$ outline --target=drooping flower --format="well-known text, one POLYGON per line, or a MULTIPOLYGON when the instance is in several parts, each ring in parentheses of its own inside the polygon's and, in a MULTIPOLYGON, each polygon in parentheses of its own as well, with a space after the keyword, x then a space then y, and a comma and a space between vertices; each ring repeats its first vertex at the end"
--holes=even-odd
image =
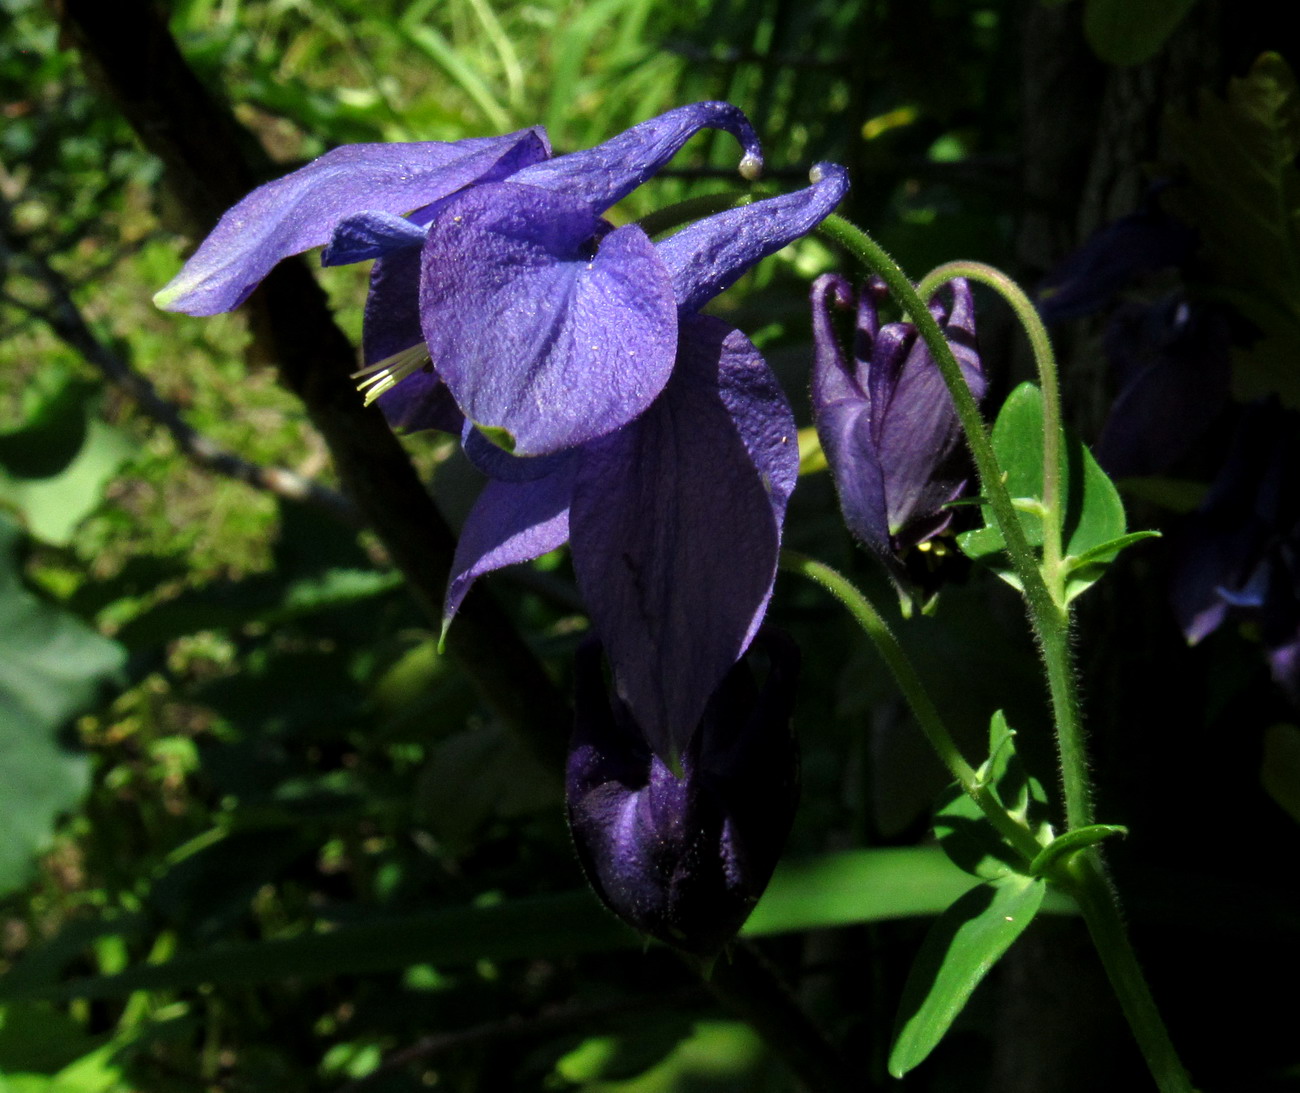
MULTIPOLYGON (((966 477, 956 459, 960 429, 950 395, 929 351, 910 322, 880 324, 878 306, 887 293, 882 283, 870 282, 855 299, 848 281, 829 273, 817 279, 811 291, 815 349, 812 382, 812 405, 819 438, 836 484, 843 515, 851 532, 885 564, 896 580, 905 578, 901 558, 908 549, 941 533, 951 521, 951 510, 944 507, 962 492, 966 477), (853 361, 847 361, 832 324, 830 307, 857 308, 853 361)), ((976 347, 973 300, 966 280, 955 279, 928 304, 951 347, 974 397, 981 399, 986 385, 976 347)))
POLYGON ((669 273, 678 307, 677 345, 670 380, 646 411, 620 428, 572 449, 540 459, 511 458, 472 432, 466 435, 466 452, 491 477, 461 532, 445 610, 449 621, 474 580, 489 571, 537 557, 569 540, 579 588, 613 668, 616 684, 655 754, 671 764, 683 753, 717 684, 744 652, 762 620, 775 578, 785 506, 798 474, 795 420, 780 386, 749 339, 726 323, 695 311, 759 260, 810 230, 835 207, 847 186, 844 169, 825 163, 815 173, 819 180, 807 189, 708 217, 654 246, 669 273))
POLYGON ((709 127, 732 132, 745 150, 741 171, 753 177, 762 166, 758 142, 744 114, 726 103, 698 103, 635 126, 597 148, 554 158, 539 127, 502 137, 440 143, 347 146, 333 151, 302 169, 254 191, 226 214, 174 281, 155 297, 161 307, 205 315, 236 307, 280 259, 328 242, 323 261, 338 264, 378 258, 367 308, 366 355, 381 395, 408 375, 421 377, 389 411, 399 420, 409 419, 417 392, 420 410, 447 424, 457 416, 439 390, 443 383, 460 412, 520 455, 540 455, 569 448, 613 431, 645 411, 667 382, 676 349, 677 303, 671 271, 643 231, 634 225, 612 229, 601 214, 658 171, 696 131, 709 127))
POLYGON ((588 646, 578 654, 576 723, 568 760, 566 782, 570 826, 584 871, 603 902, 634 928, 704 958, 714 956, 742 925, 768 883, 790 829, 798 796, 798 755, 790 724, 798 671, 798 652, 788 638, 766 629, 756 645, 768 654, 769 670, 761 689, 744 661, 734 666, 711 696, 676 775, 647 742, 627 704, 606 692, 598 646, 588 646))

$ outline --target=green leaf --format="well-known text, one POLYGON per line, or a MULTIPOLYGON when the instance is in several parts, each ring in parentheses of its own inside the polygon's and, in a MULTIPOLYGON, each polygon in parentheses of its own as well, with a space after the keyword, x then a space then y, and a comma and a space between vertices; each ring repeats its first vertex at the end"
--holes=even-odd
POLYGON ((0 896, 25 884, 34 855, 47 845, 57 816, 77 803, 88 784, 85 759, 66 750, 57 738, 69 721, 94 703, 104 683, 124 665, 125 653, 120 645, 97 634, 77 618, 37 598, 22 585, 16 558, 20 530, 0 515, 0 662, 0 833, 0 896))
POLYGON ((1089 44, 1100 58, 1109 64, 1125 66, 1139 64, 1155 56, 1197 0, 1087 0, 1084 15, 1084 31, 1089 44))
POLYGON ((1063 858, 1095 845, 1108 838, 1127 835, 1129 829, 1120 825, 1093 824, 1066 832, 1053 840, 1041 851, 1030 866, 1030 871, 1033 875, 1040 876, 1063 858))
MULTIPOLYGON (((977 805, 961 788, 953 784, 941 797, 934 823, 935 834, 944 852, 963 871, 989 881, 1014 873, 1028 873, 1028 864, 1000 835, 977 805)), ((976 772, 1009 813, 1026 823, 1045 845, 1051 838, 1047 795, 1041 783, 1027 774, 1014 748, 1014 731, 1009 728, 1002 711, 997 711, 990 720, 990 757, 976 772)))
POLYGON ((127 437, 100 420, 95 412, 100 390, 94 383, 68 378, 38 404, 29 419, 16 430, 0 432, 0 504, 13 507, 32 536, 57 546, 69 545, 77 525, 101 503, 106 486, 133 448, 127 437))
POLYGON ((1272 725, 1265 731, 1260 775, 1263 786, 1272 799, 1295 820, 1300 823, 1300 728, 1292 724, 1281 723, 1272 725))
POLYGON ((1198 229, 1206 255, 1205 269, 1212 272, 1211 290, 1234 304, 1260 331, 1258 341, 1234 354, 1233 394, 1244 401, 1276 393, 1287 406, 1300 410, 1300 173, 1295 162, 1300 150, 1300 90, 1286 62, 1275 53, 1260 55, 1246 78, 1231 80, 1225 101, 1205 92, 1195 118, 1173 118, 1169 128, 1176 154, 1185 166, 1188 180, 1167 195, 1171 209, 1198 229))
POLYGON ((1041 879, 1011 874, 995 882, 980 885, 961 897, 933 924, 914 963, 905 986, 888 1066, 891 1075, 898 1079, 922 1062, 942 1039, 980 981, 1029 924, 1042 906, 1047 886, 1041 879))
POLYGON ((916 847, 847 851, 782 863, 742 932, 748 937, 926 915, 935 915, 971 886, 971 878, 953 866, 936 847, 916 847))
MULTIPOLYGON (((1125 534, 1125 514, 1119 492, 1082 442, 1067 430, 1060 487, 1064 508, 1062 528, 1066 600, 1072 600, 1097 581, 1122 549, 1151 533, 1125 534)), ((996 420, 991 439, 1025 537, 1031 547, 1041 548, 1043 541, 1043 478, 1042 455, 1043 409, 1041 390, 1026 382, 1010 393, 996 420)), ((985 527, 958 536, 958 544, 966 555, 990 567, 1016 589, 1021 585, 1005 553, 1005 543, 993 520, 991 507, 983 505, 985 527)))
MULTIPOLYGON (((71 941, 57 939, 27 955, 12 972, 0 978, 0 999, 119 997, 141 989, 183 989, 206 983, 217 984, 275 982, 290 978, 312 981, 339 975, 395 970, 426 963, 442 967, 492 960, 563 956, 638 947, 644 941, 602 908, 590 892, 584 890, 480 906, 448 908, 266 941, 224 944, 182 954, 161 963, 138 965, 119 973, 58 983, 60 968, 76 958, 79 944, 115 931, 139 940, 142 922, 131 918, 93 928, 81 923, 71 941)), ((972 885, 969 877, 950 864, 936 847, 847 851, 781 865, 742 933, 755 936, 940 913, 972 885)), ((1054 912, 1073 913, 1073 906, 1062 897, 1051 908, 1054 912)))

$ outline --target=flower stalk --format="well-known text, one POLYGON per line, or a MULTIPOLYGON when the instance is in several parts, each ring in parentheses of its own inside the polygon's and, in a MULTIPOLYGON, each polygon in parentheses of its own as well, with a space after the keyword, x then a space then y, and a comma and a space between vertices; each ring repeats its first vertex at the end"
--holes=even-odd
MULTIPOLYGON (((950 392, 980 478, 982 499, 988 504, 1022 588, 1047 677, 1055 724, 1068 831, 1092 824, 1092 793, 1070 646, 1070 617, 1066 599, 1062 548, 1063 502, 1060 489, 1063 436, 1055 361, 1047 334, 1030 301, 1004 274, 978 263, 952 263, 935 270, 916 288, 885 251, 865 233, 844 219, 831 215, 818 232, 845 249, 885 282, 928 346, 950 392), (1041 561, 1033 554, 1016 515, 987 430, 950 347, 923 300, 941 282, 960 276, 989 285, 1008 299, 1028 333, 1038 367, 1044 403, 1044 547, 1041 561)), ((1123 1011, 1161 1093, 1193 1093, 1193 1088, 1172 1044, 1131 945, 1100 854, 1091 846, 1065 859, 1049 872, 1051 879, 1069 891, 1078 904, 1123 1011)), ((947 746, 934 745, 953 771, 947 746)), ((995 818, 975 796, 992 823, 995 818)))

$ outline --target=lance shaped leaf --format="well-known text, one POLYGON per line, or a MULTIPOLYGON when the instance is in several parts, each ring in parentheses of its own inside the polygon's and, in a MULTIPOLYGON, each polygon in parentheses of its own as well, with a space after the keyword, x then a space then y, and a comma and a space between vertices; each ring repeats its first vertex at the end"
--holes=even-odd
POLYGON ((938 918, 927 935, 905 985, 888 1064, 889 1072, 898 1079, 922 1062, 945 1035, 980 981, 1027 927, 1041 907, 1048 887, 1042 879, 1012 874, 997 881, 979 885, 961 897, 938 918))

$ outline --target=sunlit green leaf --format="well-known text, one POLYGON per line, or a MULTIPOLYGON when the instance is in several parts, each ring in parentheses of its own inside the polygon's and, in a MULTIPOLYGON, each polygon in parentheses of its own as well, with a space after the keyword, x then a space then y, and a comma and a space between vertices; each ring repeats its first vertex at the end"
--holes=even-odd
POLYGON ((1121 825, 1093 824, 1065 832, 1050 842, 1039 854, 1031 864, 1030 872, 1035 875, 1043 875, 1060 860, 1112 837, 1127 835, 1128 829, 1121 825))
POLYGON ((889 1064, 890 1073, 899 1078, 922 1062, 944 1036, 982 978, 1026 928, 1042 905, 1047 886, 1041 879, 1009 874, 1000 880, 978 886, 959 899, 932 926, 915 961, 904 989, 889 1064))
MULTIPOLYGON (((1066 431, 1059 489, 1063 505, 1062 542, 1066 600, 1074 599, 1099 579, 1107 566, 1123 548, 1150 535, 1149 531, 1125 535, 1125 515, 1120 494, 1084 444, 1066 431)), ((1043 541, 1043 478, 1042 455, 1043 409, 1041 390, 1026 382, 1012 391, 999 413, 992 432, 992 442, 1025 537, 1031 547, 1041 548, 1043 541)), ((970 557, 990 566, 1001 578, 1019 589, 1019 581, 1006 556, 1003 537, 993 522, 991 508, 982 506, 986 526, 958 536, 959 547, 970 557)))
POLYGON ((101 420, 95 412, 100 389, 94 384, 68 377, 37 405, 33 414, 20 428, 0 433, 0 505, 16 509, 29 533, 42 541, 61 546, 70 543, 74 530, 102 501, 106 485, 131 452, 132 445, 124 435, 101 420))
MULTIPOLYGON (((954 784, 941 797, 934 823, 935 835, 948 857, 965 872, 986 879, 996 879, 1013 872, 1027 872, 1029 864, 1005 842, 972 799, 954 784)), ((981 780, 989 785, 1006 810, 1024 823, 1043 841, 1050 839, 1047 795, 1041 783, 1027 774, 1014 748, 1014 731, 1009 728, 1002 712, 998 710, 991 719, 989 757, 977 772, 981 780)))
POLYGON ((33 855, 48 843, 56 816, 76 803, 88 783, 85 759, 62 746, 58 736, 72 717, 91 706, 103 685, 125 662, 123 647, 100 636, 77 618, 39 599, 24 587, 17 568, 16 549, 21 532, 7 519, 0 515, 0 660, 0 833, 0 895, 25 883, 33 855))

